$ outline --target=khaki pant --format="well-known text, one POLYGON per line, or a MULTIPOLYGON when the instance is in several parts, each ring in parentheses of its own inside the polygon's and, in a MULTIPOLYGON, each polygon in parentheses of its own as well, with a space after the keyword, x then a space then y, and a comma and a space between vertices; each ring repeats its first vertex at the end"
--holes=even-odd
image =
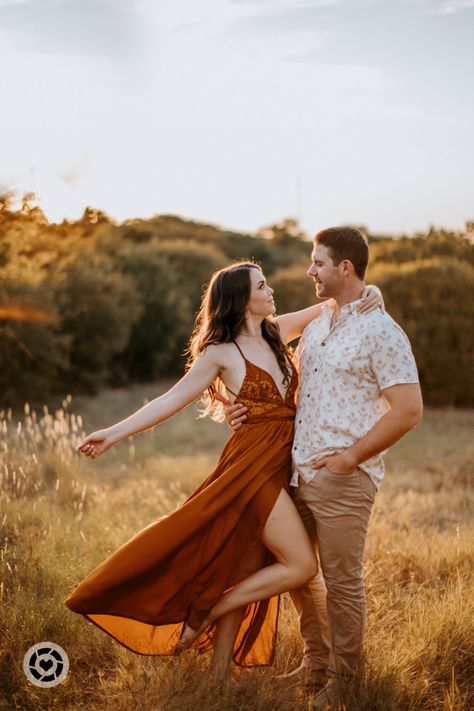
POLYGON ((319 553, 320 571, 306 586, 290 593, 300 618, 300 629, 304 644, 303 665, 313 669, 325 669, 329 676, 354 674, 360 661, 365 627, 366 608, 363 560, 368 524, 377 489, 368 474, 357 467, 351 475, 332 474, 326 467, 316 471, 313 480, 308 483, 300 478, 299 487, 294 489, 293 498, 308 531, 319 553))

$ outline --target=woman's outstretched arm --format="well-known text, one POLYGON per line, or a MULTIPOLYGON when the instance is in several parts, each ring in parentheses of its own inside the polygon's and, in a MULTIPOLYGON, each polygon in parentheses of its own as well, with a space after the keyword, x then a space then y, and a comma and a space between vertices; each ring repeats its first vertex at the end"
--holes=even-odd
POLYGON ((222 367, 219 361, 216 346, 209 346, 196 360, 186 374, 168 391, 150 402, 125 419, 107 428, 94 432, 83 439, 75 449, 90 457, 95 458, 126 438, 144 431, 157 425, 173 416, 197 399, 209 386, 214 380, 222 367))
MULTIPOLYGON (((306 325, 316 318, 320 316, 323 304, 329 300, 295 312, 284 314, 279 316, 275 319, 278 324, 281 338, 284 343, 288 343, 301 335, 306 325)), ((380 289, 373 285, 369 285, 364 289, 363 296, 363 302, 358 306, 358 310, 362 313, 369 312, 380 306, 384 311, 384 301, 380 289)))

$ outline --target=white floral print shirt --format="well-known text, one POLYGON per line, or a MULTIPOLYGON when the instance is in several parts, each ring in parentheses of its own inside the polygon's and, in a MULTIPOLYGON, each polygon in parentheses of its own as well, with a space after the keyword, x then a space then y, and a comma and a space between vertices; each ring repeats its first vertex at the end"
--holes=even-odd
MULTIPOLYGON (((383 314, 379 309, 365 315, 356 311, 360 299, 343 306, 339 320, 330 328, 334 304, 333 300, 324 304, 322 314, 306 326, 296 352, 296 361, 299 365, 299 381, 293 450, 293 473, 291 485, 297 487, 300 475, 308 483, 316 474, 309 464, 323 457, 343 451, 366 434, 390 407, 381 390, 397 384, 419 382, 417 368, 408 338, 402 329, 387 313, 383 314)), ((384 476, 383 451, 360 464, 378 487, 384 476)))

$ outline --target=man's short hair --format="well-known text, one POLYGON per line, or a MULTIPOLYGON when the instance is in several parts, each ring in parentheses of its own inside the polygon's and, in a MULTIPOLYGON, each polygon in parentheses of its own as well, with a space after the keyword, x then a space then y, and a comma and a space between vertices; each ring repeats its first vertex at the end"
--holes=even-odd
POLYGON ((327 248, 334 265, 337 266, 342 260, 347 259, 353 264, 355 272, 358 278, 363 281, 369 258, 369 250, 366 237, 357 229, 349 227, 332 227, 319 231, 314 238, 314 243, 323 245, 327 248))

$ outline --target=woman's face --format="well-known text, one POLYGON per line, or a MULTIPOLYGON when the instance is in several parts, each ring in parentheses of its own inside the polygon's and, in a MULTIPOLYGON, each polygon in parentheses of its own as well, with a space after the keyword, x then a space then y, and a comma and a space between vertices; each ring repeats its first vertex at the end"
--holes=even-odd
POLYGON ((275 304, 272 297, 274 290, 266 284, 266 280, 262 272, 256 268, 250 268, 250 278, 251 288, 250 297, 247 306, 247 310, 251 316, 260 316, 264 318, 275 313, 275 304))

